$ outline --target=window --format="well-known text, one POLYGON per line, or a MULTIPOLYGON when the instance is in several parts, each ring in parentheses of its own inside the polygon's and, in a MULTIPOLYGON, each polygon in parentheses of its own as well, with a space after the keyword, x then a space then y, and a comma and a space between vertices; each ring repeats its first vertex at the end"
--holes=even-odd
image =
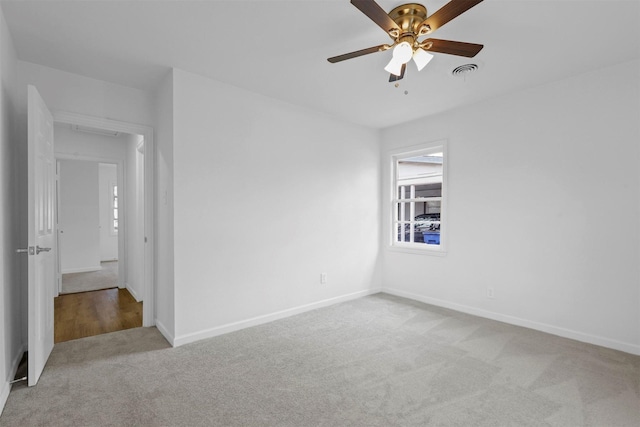
POLYGON ((428 252, 444 252, 445 223, 446 173, 446 146, 445 142, 410 148, 392 155, 392 216, 392 246, 396 248, 403 248, 428 252))
POLYGON ((117 235, 119 227, 118 220, 118 193, 117 184, 112 183, 110 186, 111 190, 110 194, 111 198, 111 218, 110 223, 111 225, 110 230, 112 235, 117 235))

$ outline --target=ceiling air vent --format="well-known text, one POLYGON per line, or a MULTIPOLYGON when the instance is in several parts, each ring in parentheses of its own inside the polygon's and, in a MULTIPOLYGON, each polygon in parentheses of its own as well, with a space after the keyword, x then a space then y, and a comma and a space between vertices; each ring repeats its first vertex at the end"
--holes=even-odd
POLYGON ((83 132, 100 135, 105 136, 116 137, 120 136, 120 132, 102 129, 85 126, 79 125, 73 125, 71 126, 74 131, 83 132))
POLYGON ((465 64, 457 67, 453 69, 451 73, 453 76, 460 77, 465 77, 471 73, 477 71, 478 69, 478 65, 476 64, 465 64))

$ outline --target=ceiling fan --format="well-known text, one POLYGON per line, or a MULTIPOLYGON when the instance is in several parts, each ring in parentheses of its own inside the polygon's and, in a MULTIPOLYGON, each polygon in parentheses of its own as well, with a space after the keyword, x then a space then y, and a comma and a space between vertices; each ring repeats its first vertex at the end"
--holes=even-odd
POLYGON ((396 7, 387 14, 374 0, 351 0, 351 3, 385 31, 393 39, 393 44, 384 44, 329 58, 330 64, 377 52, 387 51, 393 48, 392 58, 385 68, 390 74, 390 82, 398 81, 404 77, 407 64, 412 58, 420 72, 434 56, 428 52, 434 52, 467 57, 474 57, 484 46, 479 44, 461 42, 429 38, 420 41, 419 38, 429 35, 447 23, 484 0, 452 0, 434 13, 427 17, 427 10, 422 4, 410 3, 396 7))

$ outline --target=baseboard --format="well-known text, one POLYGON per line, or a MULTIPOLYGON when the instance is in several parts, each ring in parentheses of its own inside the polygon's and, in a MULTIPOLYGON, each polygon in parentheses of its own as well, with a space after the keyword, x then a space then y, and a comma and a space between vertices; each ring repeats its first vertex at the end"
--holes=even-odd
POLYGON ((14 378, 19 367, 19 365, 23 355, 27 348, 27 346, 23 345, 20 350, 14 358, 11 367, 10 372, 9 379, 4 379, 0 393, 0 416, 1 416, 9 396, 12 386, 9 382, 14 378))
POLYGON ((444 300, 433 298, 396 289, 383 287, 381 292, 418 301, 424 303, 449 309, 510 324, 527 328, 583 342, 613 349, 636 355, 640 355, 640 346, 585 333, 516 317, 493 312, 444 300))
POLYGON ((61 274, 79 273, 84 272, 91 272, 98 271, 102 270, 102 268, 99 264, 98 266, 88 267, 69 269, 61 270, 61 274))
POLYGON ((157 319, 155 321, 155 325, 158 330, 169 343, 172 347, 176 347, 174 343, 175 341, 174 337, 161 322, 157 319))
POLYGON ((380 289, 372 289, 353 293, 320 301, 256 317, 241 321, 231 323, 193 333, 183 335, 175 338, 173 345, 177 347, 186 344, 236 331, 247 328, 271 322, 316 309, 351 300, 380 292, 380 289))
POLYGON ((124 288, 126 288, 136 301, 137 302, 141 302, 142 300, 138 295, 134 289, 127 283, 125 283, 124 288))

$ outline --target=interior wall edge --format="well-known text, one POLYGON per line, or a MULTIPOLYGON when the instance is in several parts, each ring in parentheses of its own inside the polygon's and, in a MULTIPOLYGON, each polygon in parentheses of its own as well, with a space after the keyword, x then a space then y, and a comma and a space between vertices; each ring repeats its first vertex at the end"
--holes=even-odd
POLYGON ((158 330, 172 347, 176 347, 175 343, 175 339, 174 337, 159 319, 155 318, 155 326, 158 330))
MULTIPOLYGON (((3 384, 2 385, 2 389, 0 392, 0 409, 4 409, 5 406, 9 395, 11 390, 11 386, 8 380, 5 380, 3 384)), ((0 412, 0 417, 2 413, 3 412, 0 412)))
POLYGON ((21 94, 16 84, 18 80, 17 55, 13 38, 9 30, 2 7, 0 9, 0 222, 2 226, 0 233, 0 314, 0 415, 3 410, 11 390, 10 382, 14 377, 25 348, 26 326, 23 321, 23 312, 22 293, 25 292, 23 267, 26 267, 25 255, 15 253, 16 248, 24 247, 26 242, 22 232, 23 215, 21 210, 24 185, 22 178, 24 172, 22 166, 22 151, 20 135, 19 102, 21 94))
POLYGON ((14 357, 9 374, 10 372, 10 376, 2 385, 2 389, 0 392, 0 417, 1 415, 6 403, 12 388, 12 384, 9 383, 15 376, 19 367, 20 362, 25 351, 27 351, 27 347, 25 343, 14 357))
POLYGON ((474 307, 404 291, 395 288, 383 287, 381 292, 400 297, 406 298, 427 304, 453 310, 459 312, 497 321, 538 331, 582 342, 625 352, 636 355, 640 355, 640 346, 632 343, 621 342, 604 337, 589 334, 552 325, 490 311, 474 307))
POLYGON ((128 282, 125 282, 123 288, 127 289, 128 292, 133 296, 136 301, 137 302, 141 302, 142 300, 138 295, 136 291, 130 286, 128 282))
POLYGON ((355 292, 287 309, 219 326, 195 332, 182 335, 175 338, 173 345, 176 347, 225 334, 260 325, 317 309, 348 301, 370 295, 375 294, 380 292, 380 288, 375 288, 355 292))

